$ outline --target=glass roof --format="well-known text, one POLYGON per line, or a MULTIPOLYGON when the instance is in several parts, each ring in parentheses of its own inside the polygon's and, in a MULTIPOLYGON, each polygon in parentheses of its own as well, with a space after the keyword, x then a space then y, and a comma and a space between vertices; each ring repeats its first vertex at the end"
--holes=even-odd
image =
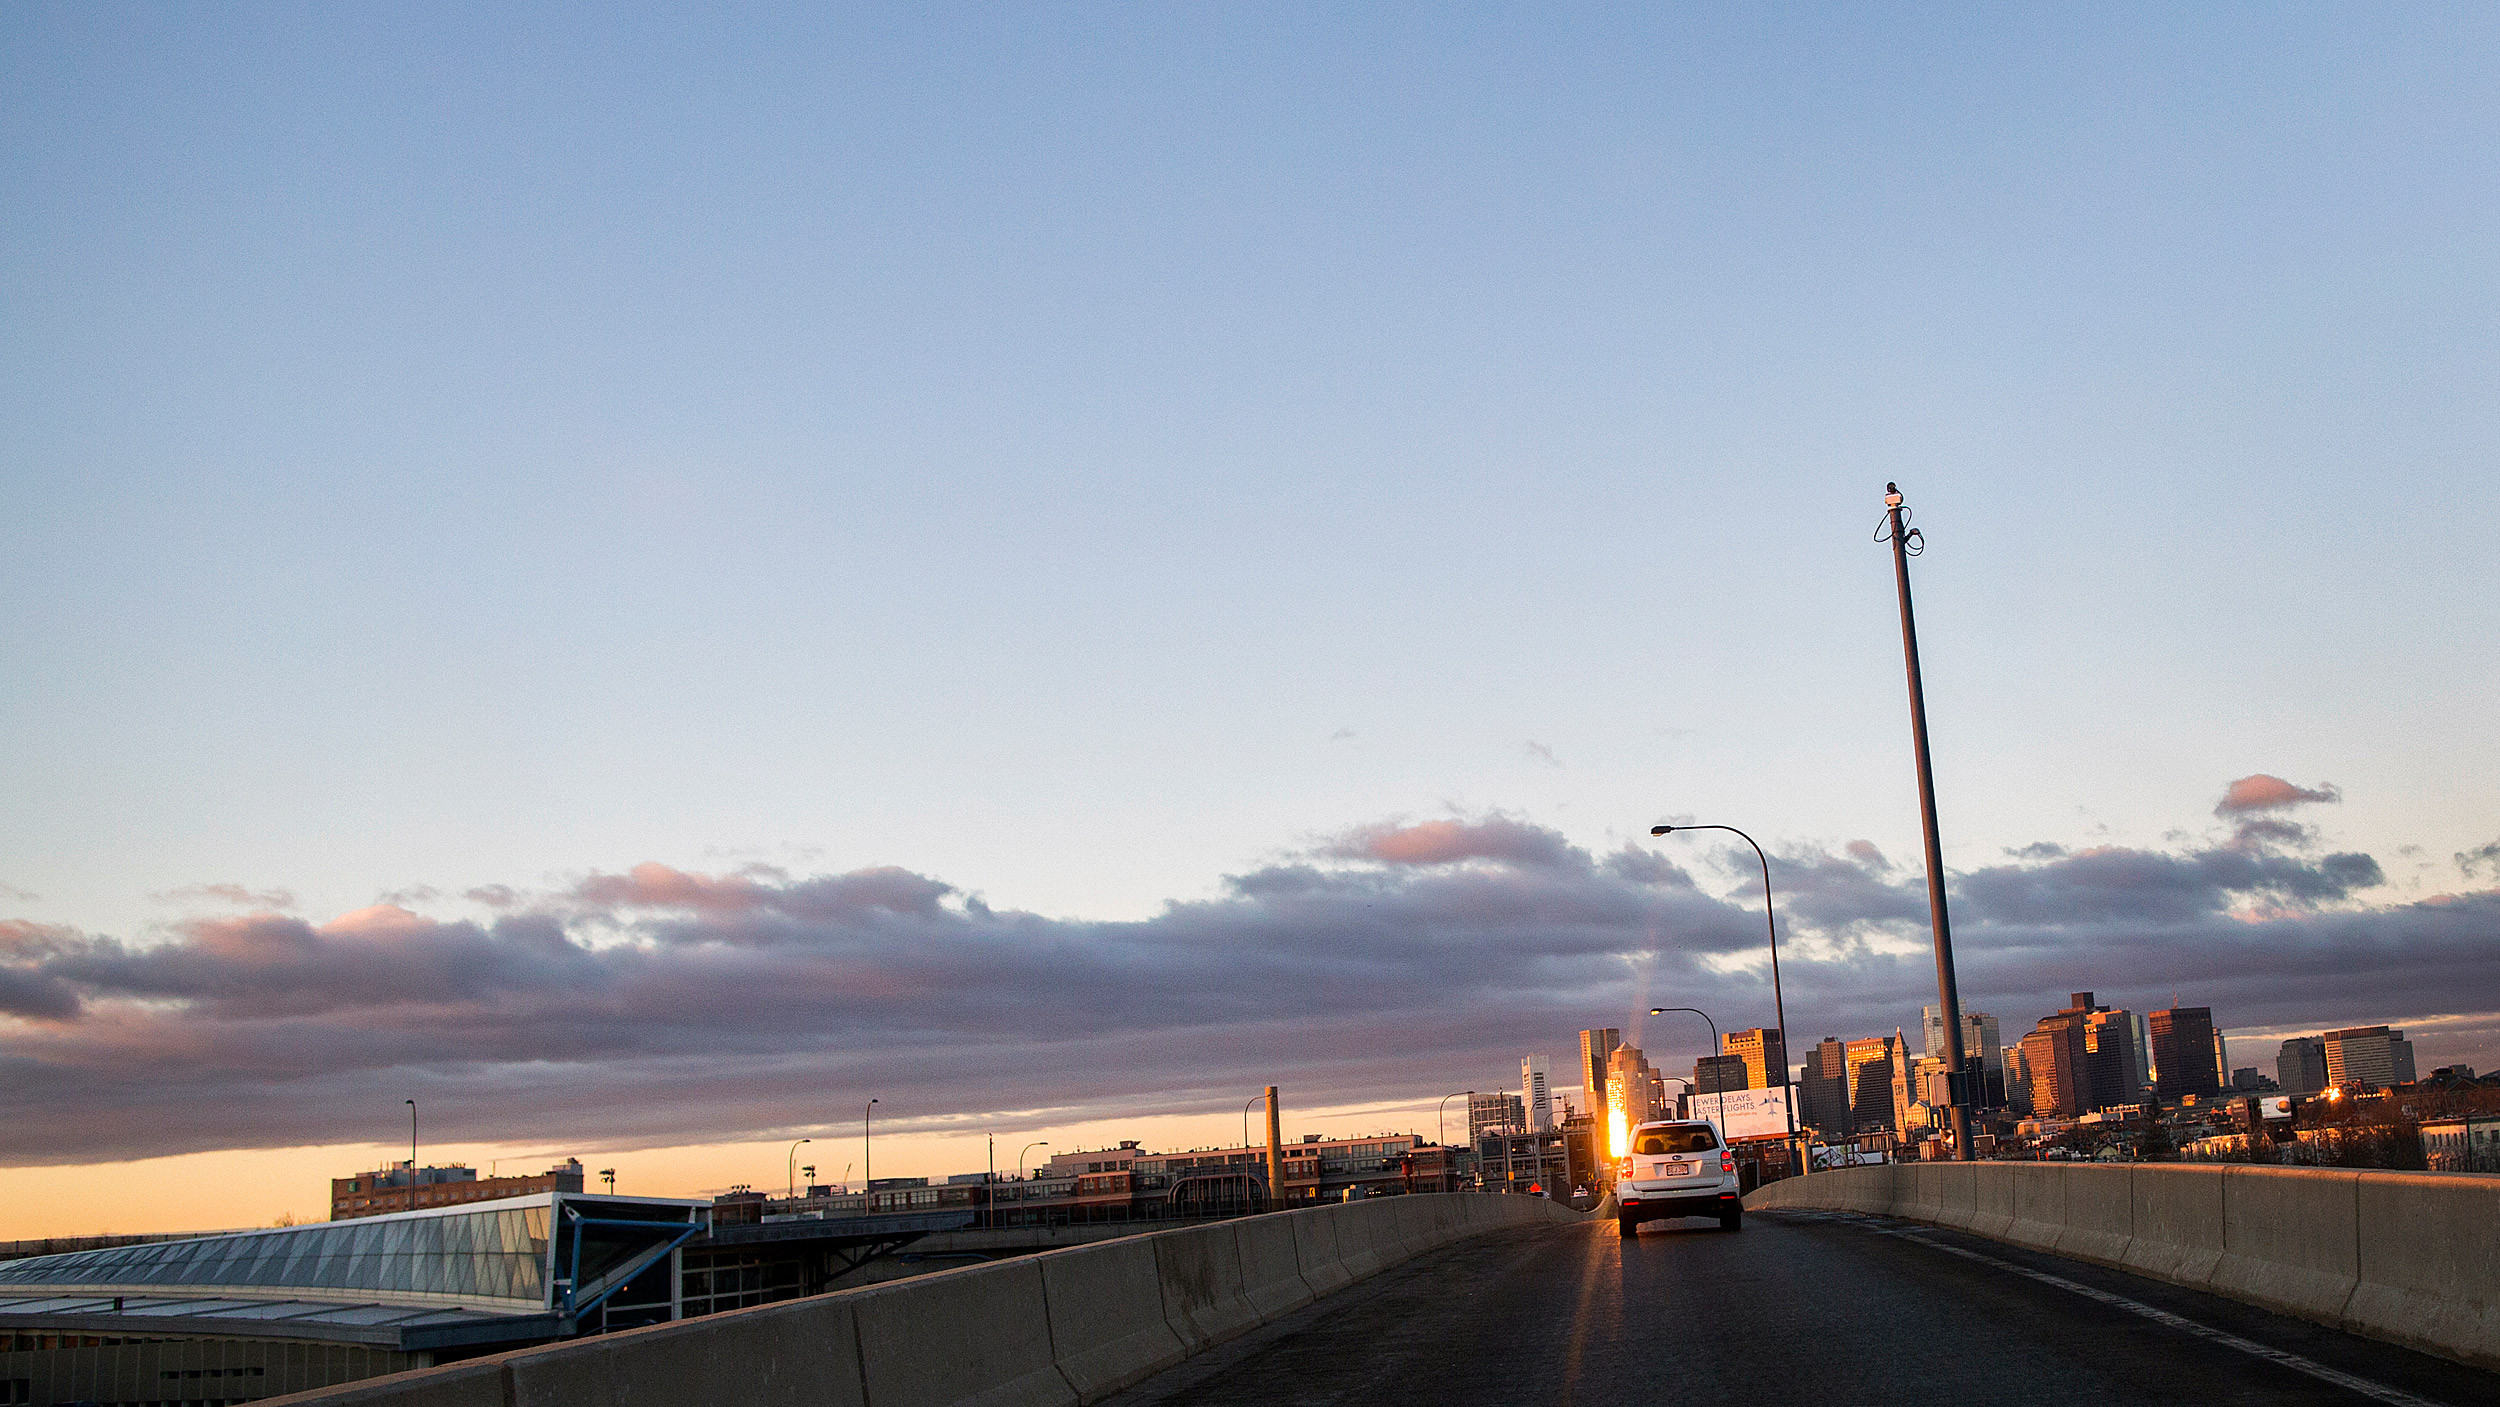
POLYGON ((278 1290, 298 1298, 468 1303, 483 1308, 540 1311, 549 1308, 548 1233, 558 1193, 529 1198, 171 1242, 162 1242, 0 1262, 0 1292, 69 1290, 150 1293, 191 1299, 278 1290))

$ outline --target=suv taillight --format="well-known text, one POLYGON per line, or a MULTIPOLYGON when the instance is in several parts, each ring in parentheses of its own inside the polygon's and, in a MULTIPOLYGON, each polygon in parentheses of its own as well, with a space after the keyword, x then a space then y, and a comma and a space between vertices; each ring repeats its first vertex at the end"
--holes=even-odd
POLYGON ((1626 1157, 1619 1160, 1618 1175, 1620 1179, 1631 1179, 1634 1175, 1634 1163, 1632 1158, 1626 1157))
POLYGON ((1735 1162, 1731 1153, 1723 1152, 1720 1164, 1722 1173, 1731 1173, 1735 1171, 1735 1162))

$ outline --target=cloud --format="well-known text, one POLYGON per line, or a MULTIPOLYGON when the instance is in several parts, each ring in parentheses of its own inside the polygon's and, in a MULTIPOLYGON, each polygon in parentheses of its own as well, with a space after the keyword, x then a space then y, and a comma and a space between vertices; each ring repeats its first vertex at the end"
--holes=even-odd
POLYGON ((2481 846, 2456 853, 2454 861, 2461 873, 2470 880, 2486 872, 2500 879, 2500 839, 2481 846))
POLYGON ((40 900, 41 895, 10 884, 0 882, 0 898, 13 902, 35 902, 40 900))
POLYGON ((1528 758, 1547 767, 1559 769, 1564 765, 1551 748, 1546 745, 1531 739, 1523 742, 1522 751, 1528 758))
POLYGON ((256 891, 235 883, 212 883, 185 886, 152 894, 151 898, 161 902, 181 904, 196 904, 205 900, 251 910, 284 911, 296 907, 297 896, 283 887, 256 891))
POLYGON ((1359 735, 1354 729, 1348 727, 1341 727, 1330 735, 1329 741, 1333 742, 1356 739, 1359 735))
MULTIPOLYGON (((1706 892, 1661 844, 1593 856, 1553 829, 1498 814, 1361 826, 1138 921, 1086 921, 994 910, 938 878, 890 866, 814 875, 758 866, 709 873, 645 863, 535 890, 501 890, 483 922, 384 903, 319 923, 271 912, 193 917, 151 944, 20 920, 0 928, 0 1161, 58 1163, 367 1139, 416 1096, 443 1138, 612 1148, 739 1139, 817 1127, 832 1104, 876 1093, 901 1127, 973 1118, 1000 1130, 1060 1118, 1237 1108, 1243 1093, 1273 1081, 1301 1106, 1441 1090, 1497 1076, 1524 1052, 1557 1050, 1585 1025, 1640 1026, 1638 1013, 1670 994, 1736 1028, 1770 1020, 1768 976, 1744 964, 1763 943, 1759 888, 1706 892)), ((2209 1004, 2231 1028, 2313 1029, 2434 1012, 2500 1012, 2500 890, 2373 906, 2361 898, 2381 877, 2371 856, 2258 854, 2225 847, 2067 851, 2051 845, 1951 879, 1964 1000, 2016 1032, 2084 987, 2120 1005, 2209 1004)), ((1933 991, 1923 875, 1859 845, 1781 848, 1773 857, 1793 1041, 1911 1027, 1933 991)), ((2491 1063, 2500 1021, 2441 1025, 2425 1061, 2491 1063)), ((1647 1031, 1652 1059, 1676 1069, 1700 1053, 1700 1035, 1647 1031)))
POLYGON ((1588 855, 1570 846, 1557 832, 1497 815, 1479 821, 1443 820, 1407 825, 1387 823, 1355 829, 1322 847, 1318 853, 1325 858, 1368 861, 1401 866, 1439 866, 1477 860, 1540 868, 1587 868, 1588 855))
POLYGON ((2341 802, 2341 791, 2330 783, 2314 789, 2300 787, 2279 777, 2261 773, 2243 777, 2229 783, 2214 812, 2217 816, 2226 818, 2311 804, 2341 802))

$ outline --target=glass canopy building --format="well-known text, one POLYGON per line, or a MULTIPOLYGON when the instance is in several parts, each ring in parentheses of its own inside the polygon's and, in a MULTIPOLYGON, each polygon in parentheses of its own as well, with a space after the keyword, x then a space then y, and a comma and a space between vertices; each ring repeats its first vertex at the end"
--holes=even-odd
POLYGON ((597 1329, 674 1317, 677 1288, 669 1253, 708 1227, 708 1202, 551 1192, 486 1203, 0 1262, 0 1392, 17 1401, 10 1362, 70 1346, 157 1350, 106 1355, 136 1377, 130 1384, 82 1386, 80 1399, 133 1401, 174 1400, 155 1391, 164 1375, 212 1371, 189 1360, 215 1358, 214 1372, 240 1375, 217 1400, 239 1401, 597 1329), (319 1345, 355 1348, 356 1352, 304 1351, 319 1345))

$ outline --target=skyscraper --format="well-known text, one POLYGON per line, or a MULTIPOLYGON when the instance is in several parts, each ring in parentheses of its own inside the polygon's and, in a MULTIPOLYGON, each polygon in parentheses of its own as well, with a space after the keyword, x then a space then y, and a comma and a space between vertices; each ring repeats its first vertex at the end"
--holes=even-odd
POLYGON ((2324 1041, 2316 1037, 2297 1037, 2282 1041, 2276 1063, 2276 1078, 2284 1093, 2295 1095, 2315 1094, 2330 1084, 2324 1041))
MULTIPOLYGON (((1666 1099, 1664 1082, 1637 1046, 1619 1045, 1609 1055, 1609 1067, 1603 1075, 1609 1095, 1605 1122, 1609 1130, 1629 1131, 1640 1124, 1665 1117, 1666 1099)), ((1622 1150, 1609 1146, 1609 1156, 1619 1155, 1622 1150)))
MULTIPOLYGON (((2089 1018, 2108 1009, 2098 1007, 2091 992, 2071 993, 2069 1007, 2041 1019, 2021 1041, 2023 1064, 2029 1079, 2030 1108, 2035 1117, 2072 1117, 2101 1106, 2091 1064, 2092 1052, 2087 1040, 2089 1018)), ((2113 1056, 2120 1045, 2115 1026, 2105 1023, 2113 1038, 2109 1041, 2113 1056)), ((2126 1100, 2116 1099, 2104 1102, 2121 1103, 2126 1100)))
POLYGON ((1895 1128, 1891 1094, 1894 1041, 1893 1037, 1869 1037, 1846 1043, 1847 1095, 1854 1129, 1861 1132, 1895 1128))
POLYGON ((2166 1104, 2190 1095, 2206 1098, 2218 1094, 2222 1083, 2216 1060, 2215 1030, 2208 1007, 2178 1007, 2150 1012, 2149 1023, 2156 1073, 2156 1098, 2166 1104))
POLYGON ((2091 1091, 2089 1109, 2140 1102, 2147 1078, 2136 1062, 2133 1013, 2101 1007, 2086 1014, 2084 1021, 2085 1041, 2091 1091))
POLYGON ((1843 1137, 1852 1131, 1846 1044, 1835 1037, 1826 1037, 1808 1051, 1800 1081, 1799 1098, 1801 1122, 1832 1141, 1843 1137))
POLYGON ((1611 1105, 1608 1082, 1611 1055, 1622 1043, 1620 1030, 1615 1028, 1600 1028, 1580 1031, 1580 1052, 1581 1072, 1590 1110, 1601 1115, 1611 1105))
POLYGON ((1536 1133, 1550 1132, 1555 1125, 1546 1064, 1543 1056, 1532 1055, 1523 1057, 1521 1065, 1521 1100, 1525 1110, 1528 1131, 1536 1133))
MULTIPOLYGON (((1981 1060, 1984 1070, 2002 1070, 2002 1051, 1999 1021, 1993 1015, 1966 1010, 1963 1014, 1963 1042, 1965 1058, 1981 1060)), ((1923 1053, 1926 1057, 1940 1059, 1945 1055, 1944 1026, 1941 1007, 1931 1003, 1922 1007, 1923 1053)))
POLYGON ((1780 1032, 1775 1028, 1752 1028, 1728 1033, 1723 1039, 1723 1053, 1743 1059, 1747 1073, 1746 1088, 1777 1089, 1789 1084, 1789 1066, 1780 1032))

